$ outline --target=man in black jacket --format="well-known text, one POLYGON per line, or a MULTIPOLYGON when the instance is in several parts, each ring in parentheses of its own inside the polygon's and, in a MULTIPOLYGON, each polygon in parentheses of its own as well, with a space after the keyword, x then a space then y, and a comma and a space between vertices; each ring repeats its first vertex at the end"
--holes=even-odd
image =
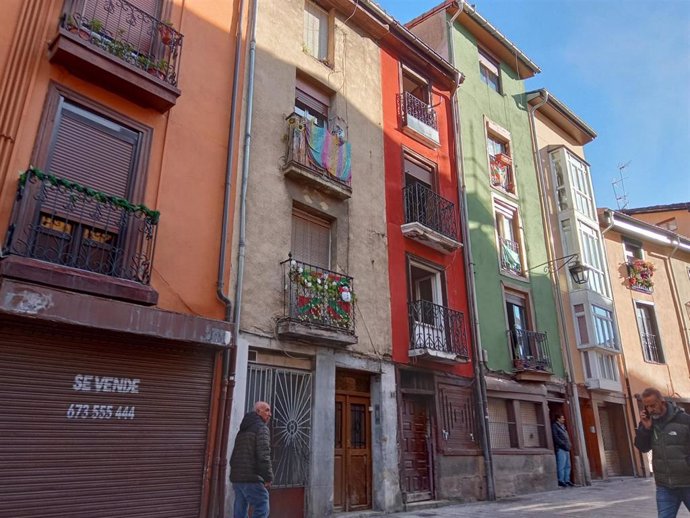
POLYGON ((652 451, 652 463, 656 486, 656 497, 658 518, 675 518, 682 502, 690 511, 690 416, 671 402, 665 401, 660 391, 654 388, 647 388, 642 393, 642 402, 644 406, 635 439, 635 446, 643 453, 652 451))
POLYGON ((267 424, 271 416, 271 409, 268 403, 262 401, 255 403, 254 410, 245 415, 241 424, 235 443, 230 462, 230 479, 233 485, 235 496, 233 518, 246 518, 250 506, 253 507, 253 518, 267 518, 269 514, 269 497, 268 490, 271 486, 273 479, 271 456, 270 435, 267 424))
POLYGON ((555 419, 552 425, 552 434, 556 456, 558 484, 561 488, 575 485, 570 480, 570 473, 571 469, 570 456, 571 443, 565 425, 565 419, 563 414, 556 414, 555 419))

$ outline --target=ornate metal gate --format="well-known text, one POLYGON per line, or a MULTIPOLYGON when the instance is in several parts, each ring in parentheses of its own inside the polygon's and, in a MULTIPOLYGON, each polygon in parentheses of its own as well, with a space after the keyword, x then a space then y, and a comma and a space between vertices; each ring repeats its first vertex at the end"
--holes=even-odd
POLYGON ((273 441, 274 487, 301 487, 307 485, 312 414, 312 386, 311 373, 296 370, 250 365, 248 375, 246 406, 248 412, 256 401, 262 400, 271 404, 273 416, 270 423, 273 441))

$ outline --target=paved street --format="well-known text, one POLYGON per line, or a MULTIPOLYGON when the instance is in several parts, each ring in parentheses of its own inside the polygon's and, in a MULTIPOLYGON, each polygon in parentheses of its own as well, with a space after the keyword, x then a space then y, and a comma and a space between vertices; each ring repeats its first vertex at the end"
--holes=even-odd
MULTIPOLYGON (((467 504, 388 515, 394 518, 523 518, 538 516, 543 517, 594 518, 656 518, 654 479, 640 479, 626 478, 603 482, 595 482, 593 486, 558 490, 515 497, 498 502, 467 504)), ((690 513, 683 508, 678 514, 679 518, 690 517, 690 513)))

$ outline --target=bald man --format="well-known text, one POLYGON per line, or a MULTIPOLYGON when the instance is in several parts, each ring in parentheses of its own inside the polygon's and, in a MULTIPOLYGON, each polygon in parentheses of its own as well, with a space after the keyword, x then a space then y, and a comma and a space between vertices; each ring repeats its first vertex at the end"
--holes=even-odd
POLYGON ((255 403, 253 411, 246 414, 242 421, 235 443, 230 462, 230 477, 235 494, 233 518, 247 518, 249 507, 253 508, 253 518, 267 518, 269 514, 269 497, 268 490, 271 486, 273 479, 273 474, 271 458, 270 435, 267 424, 271 416, 271 408, 268 403, 261 401, 255 403))

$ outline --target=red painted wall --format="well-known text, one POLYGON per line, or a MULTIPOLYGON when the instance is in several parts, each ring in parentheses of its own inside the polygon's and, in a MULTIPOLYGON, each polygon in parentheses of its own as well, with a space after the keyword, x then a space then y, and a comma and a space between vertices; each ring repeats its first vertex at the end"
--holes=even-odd
MULTIPOLYGON (((410 363, 408 352, 409 347, 407 253, 431 262, 445 269, 446 307, 463 313, 468 350, 471 358, 471 338, 469 320, 467 291, 462 248, 449 255, 445 255, 402 235, 401 226, 404 222, 404 214, 402 190, 404 186, 403 149, 407 149, 437 164, 438 194, 455 204, 459 221, 458 187, 454 137, 452 127, 451 92, 432 83, 433 104, 437 113, 441 148, 433 149, 421 143, 402 132, 402 122, 398 112, 400 85, 400 60, 391 50, 383 48, 381 54, 383 100, 384 148, 386 188, 386 207, 392 323, 393 360, 398 363, 410 363)), ((428 360, 413 360, 416 365, 468 377, 472 376, 472 363, 450 365, 428 360)))

